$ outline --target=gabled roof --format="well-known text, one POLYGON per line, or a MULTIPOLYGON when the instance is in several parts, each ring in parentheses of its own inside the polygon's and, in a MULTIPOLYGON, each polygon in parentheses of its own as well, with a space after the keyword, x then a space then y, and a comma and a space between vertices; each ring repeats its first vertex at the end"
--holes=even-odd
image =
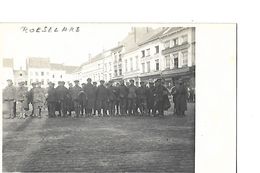
POLYGON ((37 58, 31 57, 27 59, 27 67, 30 68, 50 68, 50 59, 48 58, 37 58))
POLYGON ((13 68, 14 65, 13 60, 14 59, 8 58, 4 58, 3 61, 3 67, 6 67, 13 68))

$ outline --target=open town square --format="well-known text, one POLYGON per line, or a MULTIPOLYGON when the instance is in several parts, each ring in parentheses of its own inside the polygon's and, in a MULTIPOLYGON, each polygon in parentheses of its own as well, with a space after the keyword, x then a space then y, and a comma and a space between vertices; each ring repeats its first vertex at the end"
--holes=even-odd
MULTIPOLYGON (((26 57, 25 67, 14 68, 14 59, 4 58, 3 63, 4 79, 2 93, 3 142, 2 159, 3 172, 177 172, 194 173, 195 157, 195 27, 167 27, 155 28, 143 27, 137 28, 133 26, 127 36, 114 47, 103 51, 94 56, 89 55, 86 62, 79 65, 67 65, 63 63, 53 63, 52 58, 36 57, 26 57)), ((83 32, 85 28, 79 27, 78 33, 83 32)))

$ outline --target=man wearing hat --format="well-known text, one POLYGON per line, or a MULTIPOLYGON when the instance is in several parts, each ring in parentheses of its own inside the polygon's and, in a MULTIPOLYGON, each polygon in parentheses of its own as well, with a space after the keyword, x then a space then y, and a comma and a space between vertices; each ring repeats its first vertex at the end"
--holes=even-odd
POLYGON ((23 82, 20 82, 18 83, 19 87, 17 89, 17 97, 16 108, 16 112, 19 118, 25 118, 26 115, 25 110, 26 103, 27 101, 26 96, 27 92, 27 88, 23 85, 25 85, 25 82, 21 81, 23 82))
MULTIPOLYGON (((93 86, 91 82, 92 82, 91 78, 89 78, 87 79, 87 83, 83 88, 84 92, 86 93, 86 97, 88 97, 86 108, 86 112, 87 116, 90 116, 92 113, 93 111, 95 115, 95 107, 96 97, 96 93, 97 87, 95 87, 94 85, 93 86)), ((94 82, 92 83, 94 84, 94 82)))
POLYGON ((16 89, 13 85, 13 84, 12 80, 8 79, 7 81, 8 85, 4 88, 3 93, 3 104, 6 111, 8 115, 7 119, 12 118, 14 118, 15 117, 14 112, 14 104, 16 100, 17 95, 16 90, 16 89))
POLYGON ((154 114, 155 110, 154 112, 154 98, 155 100, 154 96, 155 92, 154 94, 155 87, 154 86, 154 82, 150 81, 149 84, 148 92, 147 97, 147 101, 148 115, 150 115, 154 114))
POLYGON ((75 84, 71 91, 71 97, 74 104, 75 114, 76 112, 76 117, 79 117, 80 111, 80 106, 79 97, 80 93, 82 90, 82 89, 79 85, 79 80, 75 80, 74 82, 75 84))
POLYGON ((134 84, 134 80, 131 79, 130 81, 130 85, 128 87, 128 112, 129 115, 136 115, 137 111, 136 113, 136 105, 137 93, 136 95, 137 91, 137 87, 134 84))
POLYGON ((54 89, 55 84, 51 82, 48 83, 49 85, 47 92, 47 97, 46 101, 47 99, 48 111, 48 116, 51 117, 55 117, 55 110, 57 102, 57 97, 55 87, 54 89))
POLYGON ((139 110, 140 108, 141 115, 145 115, 147 112, 147 98, 148 90, 146 86, 145 85, 144 81, 142 81, 140 82, 140 86, 137 90, 137 97, 139 105, 139 110))
POLYGON ((97 105, 98 115, 101 116, 101 110, 103 110, 103 116, 106 116, 107 114, 107 109, 106 102, 108 98, 108 93, 107 89, 104 85, 105 81, 104 80, 100 80, 100 84, 97 89, 97 105))
POLYGON ((57 101, 58 106, 59 116, 64 117, 67 115, 67 111, 66 104, 67 95, 69 94, 68 90, 65 86, 64 87, 65 83, 64 81, 59 81, 58 83, 58 87, 56 87, 56 91, 57 101))
POLYGON ((41 118, 42 109, 43 109, 45 101, 46 101, 45 92, 45 91, 41 86, 41 82, 37 82, 36 84, 36 88, 34 88, 33 93, 33 99, 34 111, 34 115, 39 118, 41 118))
POLYGON ((111 117, 111 115, 114 116, 115 114, 115 110, 116 98, 117 100, 116 95, 116 88, 117 87, 113 86, 113 82, 111 81, 109 81, 107 85, 108 85, 107 89, 108 93, 108 98, 107 102, 109 114, 111 117))

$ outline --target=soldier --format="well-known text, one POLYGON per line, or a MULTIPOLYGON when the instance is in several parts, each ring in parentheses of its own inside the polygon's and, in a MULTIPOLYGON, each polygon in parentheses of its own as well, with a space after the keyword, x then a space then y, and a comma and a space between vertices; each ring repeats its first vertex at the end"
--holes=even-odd
POLYGON ((68 94, 68 90, 65 86, 64 87, 65 83, 64 81, 59 81, 58 83, 58 87, 56 87, 56 91, 57 101, 58 106, 59 116, 64 117, 65 117, 67 113, 66 102, 67 96, 69 93, 68 94))
POLYGON ((35 116, 39 118, 41 118, 41 113, 44 106, 45 100, 46 100, 45 97, 45 91, 42 87, 41 89, 41 84, 42 83, 38 82, 36 83, 36 87, 33 91, 33 100, 34 110, 35 108, 34 112, 35 116))
POLYGON ((108 93, 107 89, 104 85, 105 81, 103 79, 102 81, 101 79, 100 84, 97 89, 97 103, 98 115, 101 116, 101 108, 103 111, 103 116, 106 116, 107 115, 106 104, 108 93))
POLYGON ((137 91, 137 87, 134 84, 134 80, 130 80, 130 85, 128 87, 128 112, 129 115, 136 115, 137 111, 136 113, 136 103, 137 93, 136 95, 137 91))
POLYGON ((116 83, 115 90, 114 89, 115 93, 115 98, 116 96, 115 105, 115 110, 116 108, 115 112, 116 110, 116 115, 119 115, 119 105, 120 101, 119 94, 119 88, 120 84, 118 83, 116 83))
POLYGON ((46 101, 47 99, 48 111, 48 115, 51 119, 51 117, 55 117, 55 111, 57 99, 56 91, 54 87, 55 85, 55 84, 51 82, 49 82, 49 86, 47 92, 47 97, 46 101))
POLYGON ((25 107, 27 103, 26 104, 27 100, 26 98, 27 92, 27 88, 24 86, 25 82, 20 82, 18 83, 19 87, 17 89, 17 99, 16 108, 16 112, 19 118, 25 118, 26 114, 25 111, 25 107))
POLYGON ((119 102, 120 106, 120 115, 126 115, 127 105, 127 104, 128 88, 126 87, 123 80, 122 80, 120 85, 119 88, 119 94, 120 104, 119 102))
POLYGON ((33 117, 34 115, 34 110, 35 110, 33 102, 33 94, 36 87, 36 82, 34 82, 30 85, 32 85, 32 87, 28 93, 27 95, 28 103, 29 105, 30 103, 32 107, 32 111, 30 115, 31 116, 33 117))
POLYGON ((9 79, 7 80, 8 86, 5 87, 3 91, 3 103, 5 106, 6 110, 8 114, 8 115, 7 119, 11 118, 13 119, 15 117, 14 112, 14 104, 16 100, 16 89, 13 85, 13 84, 12 80, 9 79))
POLYGON ((166 89, 162 84, 162 80, 161 79, 157 79, 155 85, 155 109, 158 110, 159 114, 159 116, 163 116, 164 115, 164 111, 165 101, 164 96, 167 96, 168 97, 167 93, 168 93, 167 87, 166 89))
POLYGON ((114 116, 115 114, 115 110, 116 98, 117 100, 116 95, 116 88, 117 87, 113 86, 113 82, 111 80, 110 82, 109 80, 107 89, 108 93, 108 102, 107 102, 109 114, 110 116, 114 116))
POLYGON ((187 89, 186 87, 181 80, 179 80, 176 88, 176 112, 177 116, 184 116, 184 114, 187 109, 187 89))
POLYGON ((147 97, 147 101, 148 115, 153 115, 155 113, 154 104, 154 98, 155 100, 154 96, 155 92, 154 82, 149 82, 149 85, 147 97))
POLYGON ((67 100, 67 110, 69 114, 70 117, 71 115, 71 114, 74 109, 73 101, 71 96, 72 94, 73 84, 71 83, 69 83, 69 87, 68 91, 69 89, 68 93, 69 92, 67 100))
POLYGON ((96 115, 97 110, 96 99, 97 86, 97 82, 93 82, 94 92, 96 94, 93 95, 94 97, 93 96, 94 100, 94 111, 93 115, 96 115))
POLYGON ((81 91, 79 97, 81 109, 81 113, 82 117, 84 114, 85 111, 85 116, 87 116, 87 95, 84 89, 85 87, 86 89, 86 84, 84 83, 81 84, 83 90, 81 91))
POLYGON ((95 108, 96 94, 96 90, 95 86, 93 86, 91 82, 92 82, 91 78, 89 78, 87 79, 87 83, 83 88, 84 92, 85 92, 87 97, 88 97, 86 108, 87 108, 86 112, 87 116, 91 116, 92 112, 93 111, 95 115, 95 108))
POLYGON ((79 117, 80 111, 79 95, 80 91, 82 91, 82 89, 79 85, 79 80, 76 80, 74 81, 75 85, 72 89, 71 92, 71 96, 74 104, 75 114, 76 112, 76 117, 79 117))
POLYGON ((137 90, 137 97, 139 105, 139 107, 141 115, 145 115, 147 112, 147 93, 148 95, 147 87, 146 87, 144 82, 142 81, 140 82, 140 86, 137 90))

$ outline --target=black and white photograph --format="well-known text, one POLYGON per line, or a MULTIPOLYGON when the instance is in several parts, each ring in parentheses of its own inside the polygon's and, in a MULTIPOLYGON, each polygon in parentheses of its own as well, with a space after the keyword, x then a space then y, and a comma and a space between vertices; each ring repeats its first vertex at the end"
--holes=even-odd
POLYGON ((101 23, 97 24, 89 23, 8 23, 0 25, 3 33, 0 38, 1 42, 2 80, 2 172, 180 172, 191 173, 195 172, 195 132, 196 116, 195 112, 196 98, 196 26, 189 25, 115 24, 101 23))

